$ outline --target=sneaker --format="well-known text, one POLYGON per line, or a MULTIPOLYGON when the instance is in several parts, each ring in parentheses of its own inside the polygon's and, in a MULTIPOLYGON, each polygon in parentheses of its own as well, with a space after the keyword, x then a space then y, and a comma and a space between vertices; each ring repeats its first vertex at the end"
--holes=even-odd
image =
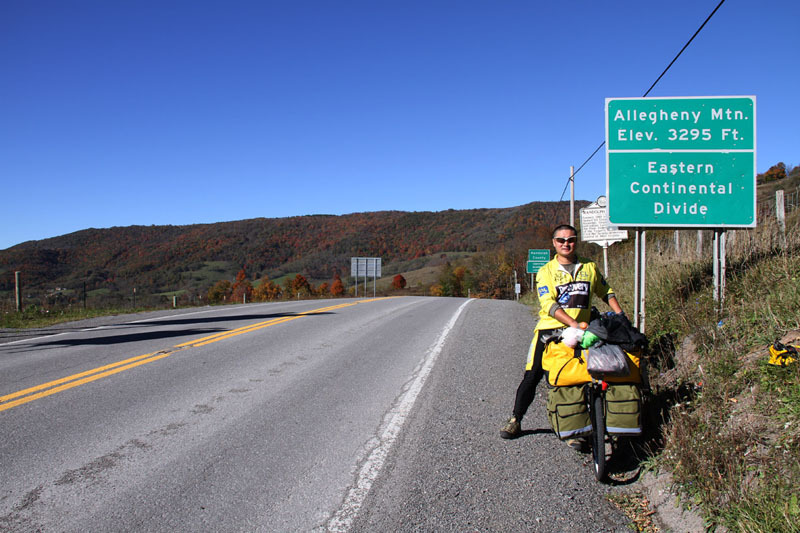
POLYGON ((579 438, 567 439, 565 441, 568 446, 573 449, 579 452, 583 453, 587 451, 589 447, 589 443, 587 439, 583 437, 579 438))
POLYGON ((521 432, 521 427, 520 422, 513 415, 507 422, 500 432, 501 437, 505 439, 511 439, 515 438, 519 436, 521 432))

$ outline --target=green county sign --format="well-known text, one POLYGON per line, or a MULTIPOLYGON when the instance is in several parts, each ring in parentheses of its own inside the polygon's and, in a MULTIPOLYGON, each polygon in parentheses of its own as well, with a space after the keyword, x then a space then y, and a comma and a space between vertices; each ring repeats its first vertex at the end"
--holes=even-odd
POLYGON ((529 255, 526 267, 526 273, 531 274, 536 274, 540 268, 550 261, 550 249, 529 249, 529 255))
POLYGON ((642 98, 606 98, 606 154, 608 215, 610 225, 628 227, 756 227, 756 109, 754 96, 722 96, 716 97, 642 98))

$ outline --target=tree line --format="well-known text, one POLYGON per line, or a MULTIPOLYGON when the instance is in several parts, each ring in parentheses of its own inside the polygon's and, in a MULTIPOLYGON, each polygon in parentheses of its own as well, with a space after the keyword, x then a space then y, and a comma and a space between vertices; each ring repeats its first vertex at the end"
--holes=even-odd
POLYGON ((331 283, 323 282, 315 287, 306 277, 299 273, 293 278, 287 277, 282 285, 274 282, 267 277, 263 277, 255 288, 247 278, 245 270, 241 269, 233 282, 226 280, 220 280, 211 287, 207 294, 208 303, 241 302, 257 301, 261 302, 290 299, 300 297, 306 298, 313 297, 336 297, 343 296, 345 292, 344 285, 339 275, 335 273, 331 283))

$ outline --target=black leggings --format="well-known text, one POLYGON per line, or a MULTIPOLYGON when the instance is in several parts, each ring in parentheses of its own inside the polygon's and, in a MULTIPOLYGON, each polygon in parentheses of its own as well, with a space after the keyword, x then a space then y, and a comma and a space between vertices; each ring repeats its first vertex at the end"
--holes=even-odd
POLYGON ((513 414, 517 421, 521 421, 535 397, 536 389, 544 374, 542 367, 542 356, 546 345, 542 341, 542 335, 556 330, 539 330, 535 332, 537 338, 534 352, 533 363, 531 370, 526 370, 522 380, 517 389, 513 414))

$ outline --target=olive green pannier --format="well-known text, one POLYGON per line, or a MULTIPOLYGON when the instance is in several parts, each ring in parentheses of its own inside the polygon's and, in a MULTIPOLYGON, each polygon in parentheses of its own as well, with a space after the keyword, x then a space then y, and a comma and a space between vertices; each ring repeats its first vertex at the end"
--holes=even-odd
POLYGON ((610 383, 605 393, 606 430, 608 434, 623 436, 637 436, 642 433, 641 416, 642 409, 641 392, 637 384, 610 383))
POLYGON ((590 417, 584 395, 584 385, 576 385, 572 386, 566 386, 550 387, 547 402, 547 412, 550 423, 556 435, 561 439, 574 438, 590 434, 592 429, 590 417))

